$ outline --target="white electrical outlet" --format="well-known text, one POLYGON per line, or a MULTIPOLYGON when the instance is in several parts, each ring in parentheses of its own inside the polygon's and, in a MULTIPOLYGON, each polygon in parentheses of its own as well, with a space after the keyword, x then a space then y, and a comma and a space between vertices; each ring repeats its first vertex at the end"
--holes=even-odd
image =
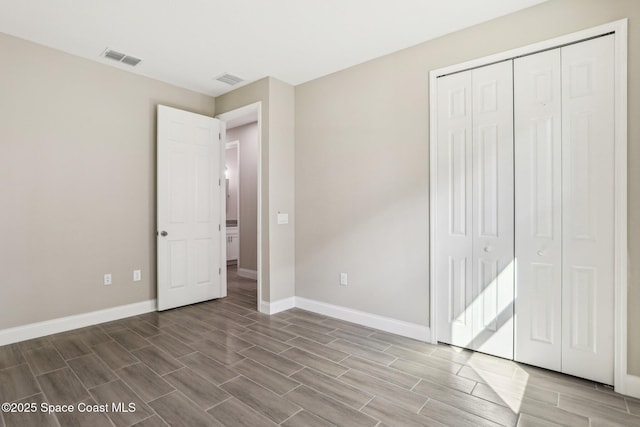
POLYGON ((105 274, 104 277, 104 285, 111 285, 112 283, 112 275, 110 274, 105 274))
POLYGON ((347 273, 340 273, 340 285, 343 286, 347 286, 347 273))
POLYGON ((134 282, 141 281, 141 270, 134 270, 133 273, 133 280, 134 282))

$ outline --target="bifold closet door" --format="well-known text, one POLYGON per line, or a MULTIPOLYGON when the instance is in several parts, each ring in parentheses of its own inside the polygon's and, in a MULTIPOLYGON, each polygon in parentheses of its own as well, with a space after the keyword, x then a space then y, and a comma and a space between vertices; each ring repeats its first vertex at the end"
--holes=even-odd
POLYGON ((473 290, 474 337, 473 349, 509 359, 513 358, 514 239, 513 116, 513 86, 512 61, 506 61, 472 70, 473 124, 473 290))
POLYGON ((557 371, 561 371, 562 334, 561 330, 562 308, 562 184, 561 61, 560 48, 514 59, 515 196, 515 254, 517 262, 515 311, 516 315, 515 360, 557 371))
POLYGON ((514 60, 516 238, 515 249, 517 263, 516 284, 516 360, 609 384, 613 384, 614 326, 614 132, 614 72, 614 35, 609 35, 514 60))
POLYGON ((614 130, 614 35, 609 35, 562 48, 562 155, 563 159, 562 178, 563 204, 563 267, 562 372, 613 385, 614 363, 614 130))
POLYGON ((436 213, 437 219, 436 281, 438 288, 438 339, 444 342, 508 358, 513 356, 513 148, 512 99, 513 93, 511 60, 438 78, 438 140, 436 213))
POLYGON ((437 243, 435 271, 438 303, 438 340, 461 347, 471 347, 473 338, 472 294, 472 256, 473 252, 472 231, 472 131, 471 71, 453 74, 438 79, 438 118, 436 215, 437 219, 436 236, 437 243))

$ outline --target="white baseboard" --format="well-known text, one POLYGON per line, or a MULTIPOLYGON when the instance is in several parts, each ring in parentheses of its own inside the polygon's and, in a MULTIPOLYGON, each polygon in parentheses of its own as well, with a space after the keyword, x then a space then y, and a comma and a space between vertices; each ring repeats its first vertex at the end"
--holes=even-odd
POLYGON ((296 307, 295 303, 296 301, 295 297, 292 297, 272 302, 260 301, 260 312, 267 314, 274 314, 296 307))
POLYGON ((632 375, 627 374, 624 381, 625 383, 625 390, 624 394, 637 398, 640 398, 640 377, 632 375))
POLYGON ((257 271, 238 267, 237 271, 237 275, 245 278, 257 280, 257 271))
POLYGON ((391 333, 426 342, 430 342, 431 337, 430 328, 428 327, 395 319, 356 310, 300 297, 295 297, 295 306, 298 308, 324 315, 391 333))
POLYGON ((29 324, 21 326, 0 330, 0 346, 62 332, 111 321, 155 311, 157 306, 155 299, 86 313, 29 324))

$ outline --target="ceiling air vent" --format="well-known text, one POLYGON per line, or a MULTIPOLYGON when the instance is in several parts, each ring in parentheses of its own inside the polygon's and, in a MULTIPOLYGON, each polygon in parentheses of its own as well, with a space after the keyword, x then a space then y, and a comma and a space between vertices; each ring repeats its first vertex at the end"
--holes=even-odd
POLYGON ((216 80, 229 85, 234 85, 239 83, 243 81, 244 80, 236 76, 226 73, 215 78, 216 80))
POLYGON ((107 48, 103 53, 104 57, 132 66, 138 65, 142 60, 138 58, 107 48))

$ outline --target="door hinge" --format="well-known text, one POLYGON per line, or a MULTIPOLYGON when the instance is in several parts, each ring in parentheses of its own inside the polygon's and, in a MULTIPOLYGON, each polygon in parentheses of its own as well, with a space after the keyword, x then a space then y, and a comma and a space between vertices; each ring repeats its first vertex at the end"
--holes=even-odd
POLYGON ((220 187, 221 185, 221 180, 219 177, 219 183, 218 181, 220 187))
POLYGON ((219 223, 219 231, 221 231, 221 226, 219 223))
POLYGON ((221 134, 219 131, 219 139, 221 142, 221 134))
POLYGON ((219 268, 219 275, 221 275, 221 268, 219 268))

